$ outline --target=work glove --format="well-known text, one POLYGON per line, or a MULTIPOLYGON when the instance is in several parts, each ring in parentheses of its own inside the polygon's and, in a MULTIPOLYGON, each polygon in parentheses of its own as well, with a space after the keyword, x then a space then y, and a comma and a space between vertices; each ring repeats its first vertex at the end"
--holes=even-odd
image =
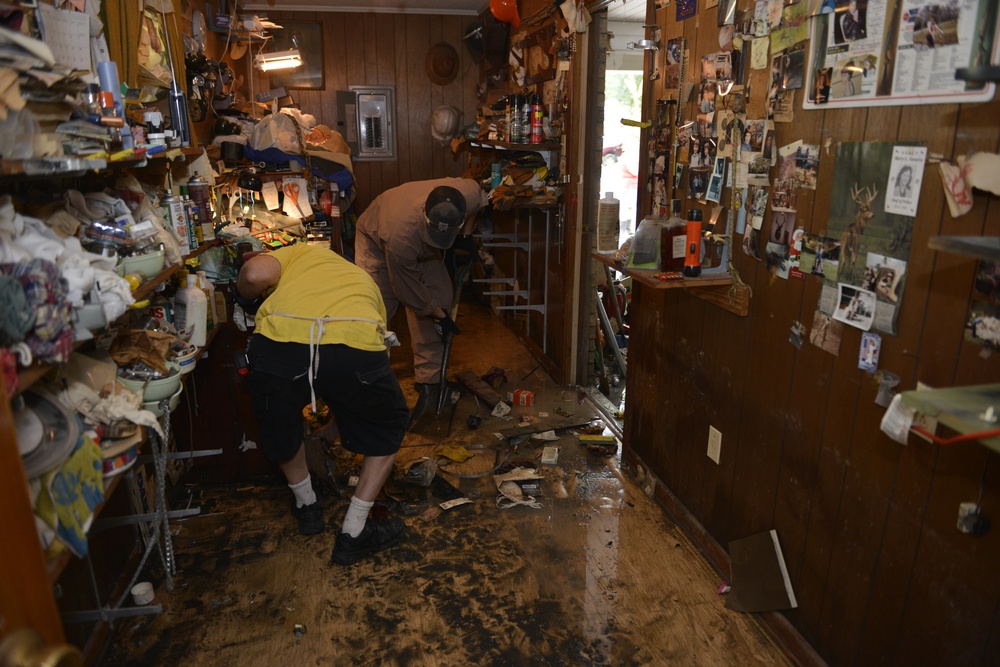
POLYGON ((229 284, 235 303, 241 307, 247 314, 252 316, 256 314, 264 300, 263 295, 251 300, 241 295, 238 289, 236 282, 231 280, 229 284))
POLYGON ((442 318, 430 317, 434 323, 435 328, 438 334, 443 337, 447 332, 456 335, 461 333, 453 319, 446 313, 442 318))

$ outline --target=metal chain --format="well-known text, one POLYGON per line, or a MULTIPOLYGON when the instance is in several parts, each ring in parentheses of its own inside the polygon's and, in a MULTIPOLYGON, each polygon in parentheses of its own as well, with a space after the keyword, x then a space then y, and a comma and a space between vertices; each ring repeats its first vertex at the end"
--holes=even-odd
POLYGON ((157 499, 156 522, 160 529, 162 541, 157 540, 166 578, 167 591, 173 591, 173 575, 176 574, 173 548, 166 505, 166 451, 170 436, 170 422, 169 399, 162 399, 159 404, 161 415, 161 424, 164 434, 162 442, 154 433, 151 438, 153 446, 154 461, 157 489, 157 499))

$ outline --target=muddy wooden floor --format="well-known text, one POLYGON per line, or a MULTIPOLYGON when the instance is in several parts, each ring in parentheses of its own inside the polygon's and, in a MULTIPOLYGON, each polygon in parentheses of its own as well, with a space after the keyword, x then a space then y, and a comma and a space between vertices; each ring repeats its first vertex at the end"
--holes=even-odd
MULTIPOLYGON (((406 542, 349 568, 328 564, 334 536, 350 498, 345 481, 358 461, 334 445, 310 444, 330 461, 342 494, 327 501, 325 535, 300 536, 289 509, 291 495, 285 484, 200 488, 196 493, 203 515, 174 524, 178 571, 172 593, 155 565, 147 574, 156 584, 155 603, 164 606, 162 615, 123 620, 102 664, 156 666, 388 665, 415 666, 490 665, 785 665, 787 661, 750 616, 729 611, 716 591, 721 581, 688 540, 620 466, 618 455, 601 456, 588 452, 567 429, 554 444, 530 440, 511 447, 493 433, 517 425, 526 414, 539 420, 586 417, 591 414, 577 391, 557 386, 513 335, 484 308, 463 305, 450 369, 483 374, 493 365, 504 368, 509 382, 502 389, 523 388, 536 391, 536 405, 516 410, 513 422, 493 418, 468 395, 458 402, 449 436, 408 435, 400 454, 399 474, 424 457, 438 457, 444 444, 463 444, 476 456, 464 463, 440 466, 437 475, 475 501, 428 517, 425 511, 438 505, 445 490, 396 484, 380 509, 407 522, 406 542), (520 506, 500 510, 490 471, 499 463, 537 463, 544 443, 561 447, 558 464, 542 467, 540 508, 520 506), (465 420, 478 412, 484 419, 478 430, 469 430, 465 420)), ((406 354, 395 350, 394 364, 412 406, 414 399, 406 354)))

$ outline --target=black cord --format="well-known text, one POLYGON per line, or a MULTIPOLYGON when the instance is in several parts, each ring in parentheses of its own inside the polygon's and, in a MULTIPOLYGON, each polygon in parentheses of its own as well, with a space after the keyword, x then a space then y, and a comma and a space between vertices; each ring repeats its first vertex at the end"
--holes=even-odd
POLYGON ((992 450, 987 450, 987 456, 984 464, 984 468, 981 475, 979 491, 979 497, 977 503, 977 513, 981 508, 982 501, 984 490, 985 480, 992 452, 992 450))

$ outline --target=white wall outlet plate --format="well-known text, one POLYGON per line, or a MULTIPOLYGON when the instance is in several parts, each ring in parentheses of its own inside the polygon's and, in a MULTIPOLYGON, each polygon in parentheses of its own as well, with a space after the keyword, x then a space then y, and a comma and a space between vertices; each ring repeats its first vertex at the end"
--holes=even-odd
POLYGON ((721 432, 714 427, 710 426, 709 433, 707 454, 716 464, 720 464, 721 448, 721 432))

